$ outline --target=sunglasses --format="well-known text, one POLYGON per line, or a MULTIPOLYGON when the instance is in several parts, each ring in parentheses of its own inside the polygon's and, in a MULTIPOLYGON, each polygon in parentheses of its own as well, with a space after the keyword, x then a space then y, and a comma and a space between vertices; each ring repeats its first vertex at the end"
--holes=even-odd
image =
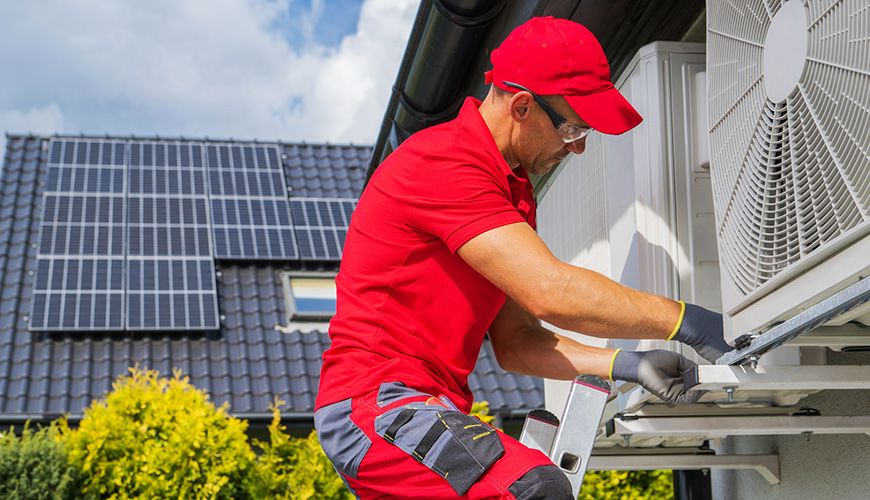
POLYGON ((518 84, 506 81, 502 81, 504 85, 517 88, 523 91, 530 93, 539 105, 549 117, 564 143, 570 143, 585 137, 594 130, 592 127, 580 127, 570 123, 550 106, 539 96, 530 90, 518 84))

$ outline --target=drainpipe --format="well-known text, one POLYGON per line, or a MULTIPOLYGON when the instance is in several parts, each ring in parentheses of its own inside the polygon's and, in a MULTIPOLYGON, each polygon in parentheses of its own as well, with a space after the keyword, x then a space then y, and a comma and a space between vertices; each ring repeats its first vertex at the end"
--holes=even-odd
POLYGON ((507 0, 424 0, 421 4, 397 78, 377 142, 374 149, 367 177, 368 179, 384 158, 413 133, 451 118, 457 113, 463 101, 459 93, 465 71, 474 57, 487 27, 501 12, 507 0))

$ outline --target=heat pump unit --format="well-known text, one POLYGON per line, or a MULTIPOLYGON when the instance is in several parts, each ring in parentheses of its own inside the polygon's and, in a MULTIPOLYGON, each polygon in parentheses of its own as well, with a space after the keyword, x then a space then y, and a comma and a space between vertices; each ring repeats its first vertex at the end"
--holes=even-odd
MULTIPOLYGON (((566 262, 601 273, 629 287, 694 303, 717 310, 721 308, 719 276, 708 153, 706 119, 705 45, 696 43, 655 42, 640 49, 615 85, 645 119, 635 130, 617 137, 595 133, 588 136, 585 153, 568 158, 539 192, 538 233, 557 257, 566 262)), ((705 363, 694 351, 676 342, 623 340, 609 342, 560 331, 587 344, 632 350, 667 349, 677 351, 700 363, 705 363)), ((566 385, 547 380, 545 390, 548 408, 559 415, 567 392, 566 385)))
MULTIPOLYGON (((707 0, 708 116, 716 234, 721 262, 722 306, 731 324, 726 326, 726 340, 751 332, 761 332, 870 275, 870 7, 865 0, 743 0, 707 0)), ((840 318, 836 324, 854 321, 870 325, 870 306, 866 305, 840 318)))

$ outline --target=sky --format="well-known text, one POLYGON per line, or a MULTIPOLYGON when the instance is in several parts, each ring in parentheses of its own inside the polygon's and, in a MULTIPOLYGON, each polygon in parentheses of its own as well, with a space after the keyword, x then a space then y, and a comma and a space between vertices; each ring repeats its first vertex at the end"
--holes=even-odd
POLYGON ((99 0, 0 0, 0 152, 5 152, 5 133, 72 134, 129 136, 196 137, 369 144, 376 140, 419 2, 415 0, 159 0, 137 1, 99 0))

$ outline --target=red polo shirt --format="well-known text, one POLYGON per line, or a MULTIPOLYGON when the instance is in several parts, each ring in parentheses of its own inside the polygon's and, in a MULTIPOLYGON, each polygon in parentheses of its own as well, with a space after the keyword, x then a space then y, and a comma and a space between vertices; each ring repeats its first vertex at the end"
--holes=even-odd
POLYGON ((467 412, 474 400, 466 380, 475 365, 486 331, 505 301, 505 294, 464 262, 455 252, 459 247, 477 235, 510 223, 526 222, 535 228, 535 208, 531 186, 523 167, 511 170, 501 155, 490 132, 479 113, 480 101, 469 97, 455 120, 422 131, 409 138, 380 165, 359 201, 347 235, 341 266, 337 279, 337 312, 329 327, 331 346, 324 354, 316 408, 377 389, 382 382, 401 381, 408 386, 433 395, 445 395, 467 412))

